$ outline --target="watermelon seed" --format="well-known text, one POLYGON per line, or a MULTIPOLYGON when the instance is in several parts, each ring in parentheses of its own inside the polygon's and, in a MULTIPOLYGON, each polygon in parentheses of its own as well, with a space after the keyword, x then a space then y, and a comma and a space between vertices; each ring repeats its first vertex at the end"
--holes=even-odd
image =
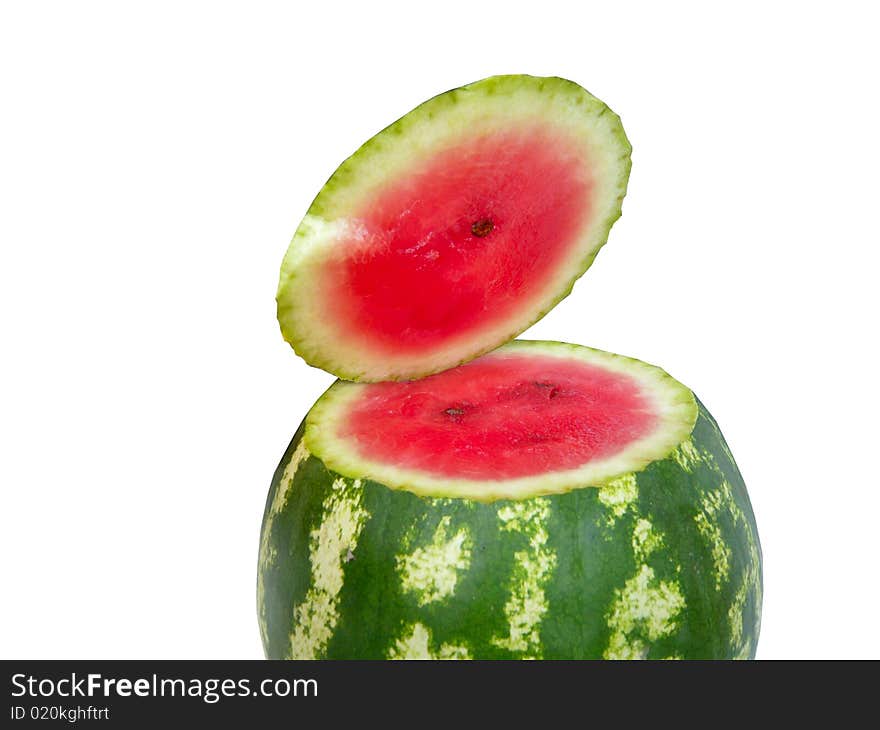
POLYGON ((487 236, 494 228, 494 222, 487 218, 476 221, 472 224, 471 231, 474 236, 482 238, 487 236))
POLYGON ((456 408, 452 408, 444 409, 444 413, 450 416, 458 416, 463 415, 465 411, 462 409, 456 408))
POLYGON ((559 393, 560 388, 552 383, 544 382, 539 382, 535 381, 534 385, 540 388, 550 388, 548 397, 551 399, 556 397, 559 393))

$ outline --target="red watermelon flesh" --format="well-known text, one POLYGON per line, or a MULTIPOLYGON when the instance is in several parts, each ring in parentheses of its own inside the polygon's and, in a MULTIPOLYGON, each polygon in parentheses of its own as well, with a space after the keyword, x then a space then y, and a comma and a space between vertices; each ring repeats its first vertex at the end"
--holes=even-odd
POLYGON ((391 183, 357 214, 360 240, 339 241, 348 254, 327 267, 326 277, 339 285, 324 287, 326 305, 348 336, 368 340, 374 349, 391 357, 402 351, 413 353, 440 348, 449 340, 498 323, 519 309, 530 307, 536 292, 544 290, 587 222, 591 206, 590 167, 572 153, 573 143, 538 128, 470 140, 437 154, 409 178, 391 183))
POLYGON ((513 354, 505 356, 489 356, 416 382, 371 384, 350 412, 340 435, 352 441, 363 455, 442 477, 476 479, 515 478, 577 468, 595 459, 608 458, 652 430, 658 418, 635 378, 579 360, 564 360, 544 355, 513 354))

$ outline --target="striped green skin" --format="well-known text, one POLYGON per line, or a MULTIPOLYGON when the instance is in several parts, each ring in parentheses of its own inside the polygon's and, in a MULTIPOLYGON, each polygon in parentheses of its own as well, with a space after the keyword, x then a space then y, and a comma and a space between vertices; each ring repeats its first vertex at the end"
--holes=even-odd
POLYGON ((460 499, 425 498, 328 471, 320 459, 305 450, 300 427, 274 476, 263 520, 258 578, 258 606, 264 650, 268 658, 609 659, 753 659, 759 634, 762 593, 761 549, 749 499, 738 469, 713 417, 701 406, 691 437, 664 459, 604 485, 518 501, 477 502, 460 499))

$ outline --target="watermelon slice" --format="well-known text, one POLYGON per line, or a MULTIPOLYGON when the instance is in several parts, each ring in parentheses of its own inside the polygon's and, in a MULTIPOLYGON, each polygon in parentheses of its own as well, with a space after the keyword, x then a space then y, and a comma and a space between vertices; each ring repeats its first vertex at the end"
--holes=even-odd
POLYGON ((337 169, 317 196, 295 234, 283 262, 277 298, 279 320, 284 337, 307 362, 346 379, 369 381, 412 379, 452 367, 498 347, 537 321, 565 296, 594 259, 620 213, 630 167, 630 147, 617 114, 579 86, 565 79, 499 75, 430 99, 371 139, 337 169))
POLYGON ((312 408, 276 471, 263 518, 258 579, 260 623, 266 655, 271 658, 471 658, 475 659, 680 658, 752 658, 761 622, 761 553, 754 518, 742 478, 716 423, 690 390, 658 368, 633 359, 569 344, 515 341, 468 364, 413 382, 356 383, 337 381, 312 408))

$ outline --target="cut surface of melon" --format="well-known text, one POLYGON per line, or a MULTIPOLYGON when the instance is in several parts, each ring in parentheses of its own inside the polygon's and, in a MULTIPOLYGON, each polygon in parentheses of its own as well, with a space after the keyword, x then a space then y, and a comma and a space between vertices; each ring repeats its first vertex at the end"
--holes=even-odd
POLYGON ((505 498, 519 499, 603 484, 663 457, 689 437, 698 410, 692 393, 662 370, 640 361, 576 345, 516 340, 472 362, 417 381, 362 384, 339 381, 328 390, 306 418, 306 446, 330 468, 352 478, 365 478, 424 496, 468 498, 483 501, 505 498))

